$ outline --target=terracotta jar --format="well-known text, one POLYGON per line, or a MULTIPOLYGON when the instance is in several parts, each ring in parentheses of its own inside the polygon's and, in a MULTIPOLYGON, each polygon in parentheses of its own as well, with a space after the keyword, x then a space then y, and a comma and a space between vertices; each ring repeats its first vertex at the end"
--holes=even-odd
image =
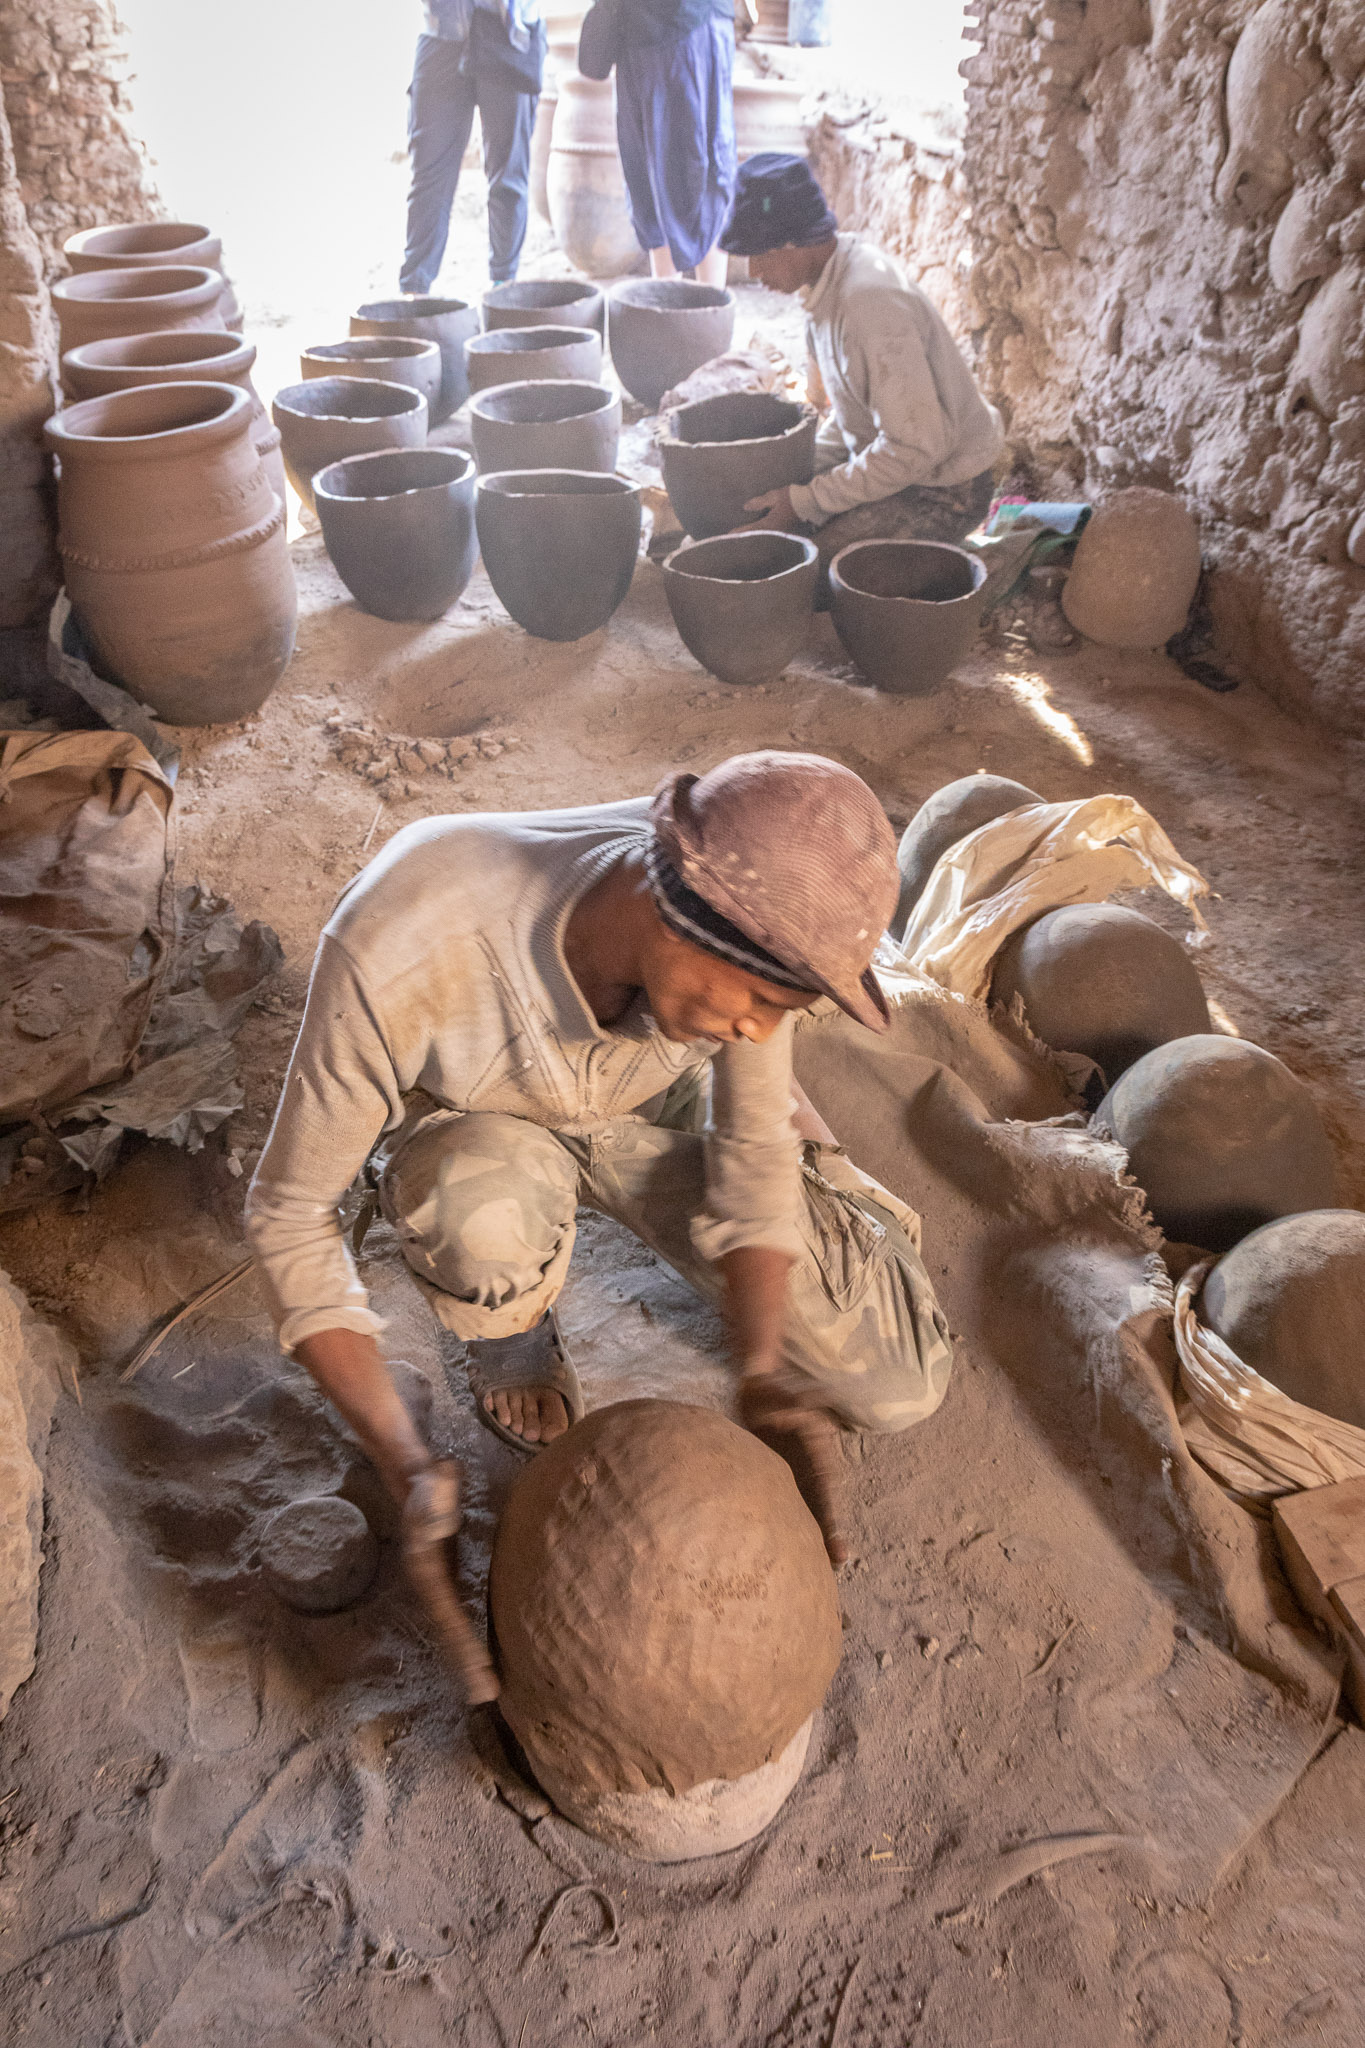
POLYGON ((313 506, 312 478, 319 469, 353 455, 394 448, 423 446, 427 432, 427 406, 421 395, 408 386, 350 377, 326 377, 282 388, 275 396, 271 412, 282 438, 282 451, 289 480, 305 505, 313 506))
POLYGON ((472 394, 498 384, 556 379, 596 382, 600 376, 603 352, 600 335, 591 329, 569 326, 529 326, 499 329, 472 337, 465 345, 467 373, 472 394))
POLYGON ((136 333, 184 330, 224 330, 220 311, 221 277, 207 266, 93 270, 58 281, 52 288, 52 303, 58 319, 60 353, 96 340, 136 333))
POLYGON ((476 498, 477 531, 484 564, 496 594, 513 618, 534 636, 557 641, 577 640, 601 627, 626 597, 635 569, 642 523, 639 485, 622 476, 553 470, 496 473, 479 477, 476 498))
POLYGON ((305 381, 330 376, 352 376, 370 380, 402 384, 420 393, 428 405, 429 419, 439 399, 443 373, 441 351, 435 342, 397 335, 389 337, 356 337, 332 343, 314 345, 300 353, 300 372, 305 381))
POLYGON ((285 474, 279 435, 255 389, 250 374, 256 358, 256 347, 230 332, 209 330, 170 331, 109 338, 69 351, 62 361, 63 384, 76 400, 150 383, 215 381, 234 385, 246 392, 252 407, 252 440, 282 505, 285 501, 285 474))
POLYGON ((242 314, 231 283, 223 268, 221 239, 202 224, 179 222, 153 222, 111 225, 84 230, 68 238, 62 250, 74 274, 106 268, 204 266, 218 271, 222 277, 219 309, 225 327, 241 332, 242 314))
POLYGON ((747 39, 752 42, 784 45, 788 42, 789 22, 789 0, 756 0, 757 20, 751 28, 747 39))
POLYGON ((677 279, 648 279, 618 284, 609 300, 609 344, 616 371, 632 396, 651 409, 657 407, 664 394, 705 363, 726 351, 732 338, 736 304, 728 289, 677 279))
POLYGON ((409 336, 436 343, 441 353, 442 385, 430 424, 437 425, 452 415, 469 398, 464 359, 464 342, 479 330, 479 315, 471 305, 457 299, 416 295, 372 302, 360 306, 350 320, 351 336, 409 336))
POLYGON ((145 385, 80 402, 57 414, 45 429, 48 448, 60 461, 58 512, 66 589, 101 670, 171 723, 204 724, 236 720, 261 706, 293 652, 296 616, 295 581, 285 542, 283 509, 252 443, 252 405, 245 391, 218 383, 174 382, 145 385))
POLYGON ((684 643, 705 669, 729 685, 765 685, 781 674, 800 647, 810 627, 819 579, 818 550, 809 539, 776 532, 747 532, 691 542, 670 555, 664 563, 665 590, 672 616, 684 643))
POLYGON ((357 603, 367 612, 395 622, 437 619, 460 597, 473 572, 478 552, 474 521, 474 465, 463 451, 440 448, 416 448, 361 455, 330 465, 314 477, 315 500, 327 553, 357 603))
POLYGON ((812 406, 760 392, 730 392, 675 408, 669 415, 659 438, 662 473, 674 511, 688 533, 697 538, 728 533, 745 522, 745 505, 764 491, 811 481, 819 419, 812 406))
POLYGON ((829 570, 832 620, 847 653, 875 686, 898 694, 923 695, 933 691, 965 657, 979 626, 986 569, 982 559, 951 545, 907 539, 857 541, 836 554, 829 570))
POLYGON ((615 468, 622 413, 620 397, 606 385, 559 380, 503 384, 476 394, 470 402, 470 424, 475 457, 481 472, 534 469, 612 472, 615 468))
POLYGON ((637 270, 644 259, 627 210, 624 176, 617 146, 613 81, 590 81, 575 70, 562 79, 552 135, 547 174, 547 195, 551 224, 560 247, 573 267, 591 277, 612 277, 637 270))

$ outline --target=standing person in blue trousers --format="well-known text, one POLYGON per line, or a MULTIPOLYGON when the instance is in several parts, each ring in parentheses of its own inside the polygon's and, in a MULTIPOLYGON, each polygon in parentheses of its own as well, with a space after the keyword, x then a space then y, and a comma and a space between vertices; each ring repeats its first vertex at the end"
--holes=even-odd
POLYGON ((734 51, 733 0, 629 0, 621 10, 617 64, 617 114, 618 138, 632 222, 656 278, 692 271, 703 284, 725 285, 727 255, 716 246, 730 210, 736 175, 732 72, 734 51))
POLYGON ((531 138, 546 52, 541 0, 427 0, 409 94, 409 133, 412 170, 400 291, 411 294, 429 294, 440 270, 448 238, 450 214, 477 107, 481 123, 488 188, 489 276, 494 284, 515 278, 526 231, 531 138))

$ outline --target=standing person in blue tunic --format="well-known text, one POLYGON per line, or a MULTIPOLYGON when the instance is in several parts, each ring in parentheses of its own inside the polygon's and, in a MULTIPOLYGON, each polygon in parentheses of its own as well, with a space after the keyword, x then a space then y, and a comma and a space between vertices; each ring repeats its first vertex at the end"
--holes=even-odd
POLYGON ((618 139, 633 227, 656 277, 672 277, 691 270, 702 283, 724 285, 728 258, 716 245, 730 211, 736 175, 732 74, 734 51, 733 0, 625 0, 620 9, 617 56, 617 113, 618 139))
POLYGON ((425 32, 419 37, 409 97, 409 133, 412 170, 400 291, 418 295, 431 292, 445 254, 451 211, 476 109, 480 116, 488 190, 489 274, 493 284, 515 279, 526 231, 531 139, 546 52, 541 0, 425 0, 425 32))

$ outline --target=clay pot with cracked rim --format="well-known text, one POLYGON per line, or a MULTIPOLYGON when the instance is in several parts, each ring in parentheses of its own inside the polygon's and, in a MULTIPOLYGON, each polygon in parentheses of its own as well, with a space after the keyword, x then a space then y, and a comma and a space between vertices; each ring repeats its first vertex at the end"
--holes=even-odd
POLYGON ((819 551, 809 539, 776 532, 750 532, 691 542, 671 554, 663 564, 666 597, 677 629, 688 649, 709 672, 732 686, 766 684, 779 676, 799 649, 808 632, 819 581, 819 551))
POLYGON ((509 383, 479 392, 470 401, 470 426, 475 457, 481 472, 539 469, 612 472, 615 468, 622 413, 620 397, 603 384, 551 380, 509 383))
POLYGON ((257 349, 234 332, 207 330, 174 330, 109 338, 68 351, 62 360, 63 385, 79 400, 148 383, 215 381, 234 385, 246 392, 252 407, 252 439, 273 487, 284 505, 286 481, 279 434, 254 387, 250 373, 256 359, 257 349))
POLYGON ((832 620, 843 646, 863 674, 878 688, 905 695, 928 695, 959 665, 976 637, 986 574, 985 563, 960 548, 937 542, 893 539, 856 542, 836 554, 829 568, 832 620))
POLYGON ((58 319, 60 353, 96 340, 135 333, 201 329, 224 330, 219 306, 222 280, 218 272, 203 266, 94 270, 61 280, 52 287, 52 303, 58 319))
POLYGON ((406 385, 357 378, 327 377, 285 387, 275 395, 271 412, 282 438, 284 462, 290 481, 303 503, 313 506, 312 479, 317 470, 347 457, 391 448, 423 446, 427 431, 427 407, 421 395, 406 385))
POLYGON ((61 461, 58 510, 66 589, 101 670, 171 723, 206 724, 237 720, 261 706, 293 652, 297 608, 293 572, 285 542, 284 511, 252 443, 252 404, 243 390, 219 383, 186 381, 146 385, 73 404, 47 423, 46 445, 61 461))
POLYGON ((439 396, 442 379, 442 358, 437 344, 414 337, 396 336, 388 337, 355 337, 332 343, 314 345, 300 353, 300 374, 305 381, 330 376, 346 376, 404 385, 418 392, 427 404, 429 421, 439 396))
POLYGON ((471 394, 498 385, 523 381, 565 380, 595 382, 600 380, 603 352, 600 334, 583 327, 545 325, 497 329, 471 338, 465 345, 467 373, 471 394))
POLYGON ((730 392, 677 407, 669 413, 659 441, 662 475, 675 513, 688 534, 698 539, 728 533, 745 522, 745 504, 764 491, 809 482, 813 474, 819 417, 813 406, 768 393, 730 392))
POLYGON ((464 405, 469 395, 465 367, 464 342, 480 329, 477 310, 462 300, 425 295, 414 296, 369 302, 357 308, 349 322, 351 336, 408 336, 435 342, 441 353, 442 383, 435 410, 431 414, 431 424, 438 425, 464 405))
POLYGON ((608 337, 613 362, 624 386, 638 402, 654 410, 664 395, 702 365, 729 349, 734 330, 735 302, 730 290, 681 279, 649 279, 629 281, 616 287, 609 300, 608 337))
POLYGON ((485 334, 509 328, 548 325, 590 328, 602 336, 605 330, 604 298, 600 289, 584 279, 524 279, 489 286, 482 299, 482 323, 485 334))
POLYGON ((626 597, 634 573, 642 524, 640 485, 621 475, 557 470, 482 474, 476 491, 476 523, 484 565, 497 596, 511 616, 533 636, 555 641, 576 641, 604 625, 626 597))
POLYGON ((201 266, 219 271, 222 281, 219 309, 225 327, 240 333, 244 322, 232 283, 223 269, 221 237, 201 223, 159 221, 108 225, 81 231, 67 238, 62 250, 74 274, 106 268, 201 266))
POLYGON ((315 503, 328 555, 357 603, 368 613, 397 623, 437 619, 459 598, 472 575, 478 552, 474 518, 474 463, 463 451, 440 448, 415 448, 362 455, 331 464, 314 476, 315 503))

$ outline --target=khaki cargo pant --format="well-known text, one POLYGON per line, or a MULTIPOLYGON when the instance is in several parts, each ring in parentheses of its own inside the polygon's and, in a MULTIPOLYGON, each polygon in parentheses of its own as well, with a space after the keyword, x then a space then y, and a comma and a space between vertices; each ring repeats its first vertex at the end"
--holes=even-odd
MULTIPOLYGON (((432 1109, 410 1116, 380 1164, 380 1201, 401 1237, 405 1256, 445 1327, 464 1340, 511 1335, 531 1328, 559 1295, 568 1271, 580 1203, 621 1222, 709 1301, 719 1302, 720 1274, 693 1247, 690 1225, 705 1203, 703 1140, 699 1132, 623 1117, 582 1136, 559 1134, 510 1115, 432 1109)), ((952 1364, 948 1328, 919 1255, 919 1218, 831 1147, 804 1146, 800 1227, 806 1250, 789 1277, 787 1361, 821 1385, 830 1408, 851 1426, 896 1432, 930 1415, 943 1398, 952 1364)))

